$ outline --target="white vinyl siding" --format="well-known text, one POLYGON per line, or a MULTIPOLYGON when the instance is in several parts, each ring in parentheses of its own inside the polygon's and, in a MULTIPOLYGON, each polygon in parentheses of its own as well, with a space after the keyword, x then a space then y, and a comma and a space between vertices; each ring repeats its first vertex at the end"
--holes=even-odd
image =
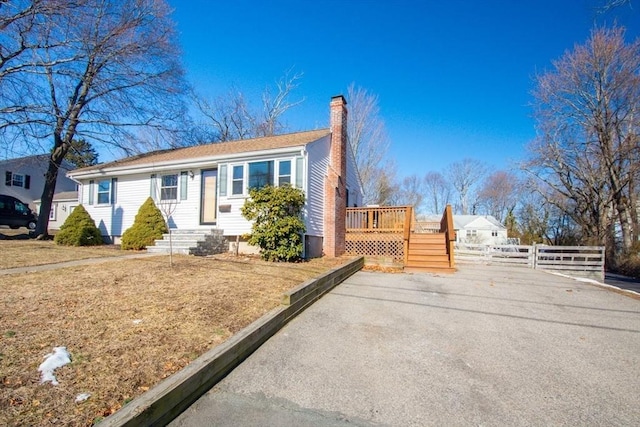
POLYGON ((306 234, 314 236, 323 236, 324 218, 324 187, 329 165, 330 136, 326 137, 312 143, 307 146, 307 179, 305 191, 307 195, 306 216, 306 234))
MULTIPOLYGON (((149 196, 151 176, 148 173, 122 176, 117 179, 117 201, 111 205, 88 205, 90 191, 82 191, 83 203, 104 236, 118 237, 133 224, 136 215, 140 207, 149 196)), ((195 229, 200 227, 199 221, 200 197, 200 174, 195 174, 194 178, 188 177, 187 200, 180 200, 175 206, 170 223, 174 227, 186 229, 195 229)), ((84 181, 82 187, 90 188, 89 181, 84 181)), ((164 173, 159 173, 156 180, 160 182, 160 175, 168 175, 164 173)), ((160 203, 157 197, 156 204, 160 203)), ((159 195, 159 188, 157 194, 159 195)))

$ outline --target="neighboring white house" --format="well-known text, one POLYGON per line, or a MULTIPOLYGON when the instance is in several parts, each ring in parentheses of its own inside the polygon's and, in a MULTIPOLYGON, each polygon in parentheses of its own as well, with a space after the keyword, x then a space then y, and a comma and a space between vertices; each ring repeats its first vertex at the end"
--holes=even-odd
MULTIPOLYGON (((48 228, 54 230, 58 230, 65 221, 69 215, 78 204, 78 191, 67 191, 65 192, 59 192, 54 194, 49 219, 48 228)), ((39 212, 41 204, 40 199, 34 201, 36 207, 36 211, 39 212)))
POLYGON ((489 215, 485 216, 481 215, 454 215, 453 220, 456 233, 456 242, 461 243, 469 243, 493 245, 500 245, 507 244, 507 228, 494 217, 489 215))
MULTIPOLYGON (((0 194, 10 195, 19 199, 23 202, 29 204, 32 209, 36 209, 35 200, 41 198, 44 187, 45 176, 48 167, 49 155, 43 154, 0 161, 0 176, 4 177, 4 185, 0 184, 0 194)), ((63 161, 57 178, 56 187, 56 192, 76 191, 77 185, 74 181, 67 177, 66 173, 74 167, 70 163, 63 161)))
POLYGON ((361 187, 353 156, 346 138, 346 103, 341 95, 331 99, 330 128, 268 137, 158 151, 72 171, 67 175, 79 184, 79 200, 85 207, 107 239, 117 243, 125 230, 130 227, 139 208, 150 195, 164 212, 173 210, 168 226, 177 229, 193 229, 220 228, 228 239, 250 232, 251 224, 242 217, 240 210, 248 196, 249 188, 266 184, 279 185, 290 184, 305 191, 307 199, 304 216, 306 226, 305 245, 305 256, 310 257, 326 254, 333 256, 340 255, 343 250, 344 238, 340 239, 340 233, 344 233, 345 206, 359 206, 362 202, 361 187))

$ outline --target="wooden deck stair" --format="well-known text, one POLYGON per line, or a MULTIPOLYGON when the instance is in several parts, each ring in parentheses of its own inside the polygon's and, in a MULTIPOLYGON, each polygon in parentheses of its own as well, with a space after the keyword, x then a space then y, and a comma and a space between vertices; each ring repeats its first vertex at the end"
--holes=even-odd
POLYGON ((447 252, 447 243, 445 233, 411 233, 409 240, 407 257, 405 265, 405 271, 426 272, 454 273, 455 269, 450 266, 449 256, 447 252))

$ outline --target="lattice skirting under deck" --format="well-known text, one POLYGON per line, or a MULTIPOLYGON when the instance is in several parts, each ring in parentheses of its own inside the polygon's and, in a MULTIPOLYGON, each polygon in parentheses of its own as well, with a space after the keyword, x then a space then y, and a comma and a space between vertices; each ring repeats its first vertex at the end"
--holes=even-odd
POLYGON ((404 259, 404 242, 402 233, 376 233, 346 232, 346 253, 349 255, 361 255, 368 256, 391 257, 395 260, 402 262, 404 259))

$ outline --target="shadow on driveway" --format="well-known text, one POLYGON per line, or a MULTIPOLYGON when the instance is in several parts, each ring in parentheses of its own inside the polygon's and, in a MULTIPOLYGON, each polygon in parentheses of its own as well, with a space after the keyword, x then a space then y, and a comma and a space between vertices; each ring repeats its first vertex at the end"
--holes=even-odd
POLYGON ((605 273, 605 284, 618 287, 621 289, 629 290, 640 293, 640 280, 634 278, 612 273, 605 273))

